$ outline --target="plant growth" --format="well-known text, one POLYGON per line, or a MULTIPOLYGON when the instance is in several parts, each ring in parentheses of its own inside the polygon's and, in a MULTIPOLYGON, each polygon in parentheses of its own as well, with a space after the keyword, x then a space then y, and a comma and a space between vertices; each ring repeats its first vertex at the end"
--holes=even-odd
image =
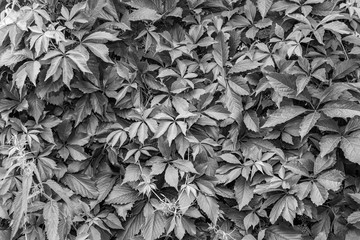
POLYGON ((360 104, 359 66, 360 42, 360 1, 288 0, 90 0, 85 1, 31 0, 1 3, 0 34, 0 239, 43 240, 114 240, 196 239, 247 240, 293 240, 360 239, 360 104))

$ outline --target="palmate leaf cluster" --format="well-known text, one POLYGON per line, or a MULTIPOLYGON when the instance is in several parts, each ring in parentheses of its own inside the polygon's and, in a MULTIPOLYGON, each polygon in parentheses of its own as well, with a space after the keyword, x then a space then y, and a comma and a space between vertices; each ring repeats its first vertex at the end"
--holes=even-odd
POLYGON ((290 240, 360 239, 360 86, 359 82, 360 26, 360 1, 288 0, 103 0, 71 1, 41 0, 35 1, 11 1, 8 5, 1 3, 0 28, 0 239, 43 240, 113 240, 197 239, 290 240))

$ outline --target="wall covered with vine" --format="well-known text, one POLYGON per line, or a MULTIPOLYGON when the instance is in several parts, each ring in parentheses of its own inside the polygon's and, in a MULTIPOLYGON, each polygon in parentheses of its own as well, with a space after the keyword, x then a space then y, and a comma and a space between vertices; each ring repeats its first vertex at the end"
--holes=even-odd
POLYGON ((353 0, 336 1, 312 0, 90 0, 83 1, 34 0, 30 1, 1 1, 0 22, 0 239, 39 240, 153 240, 157 239, 210 240, 360 240, 360 85, 359 81, 360 27, 360 2, 353 0))

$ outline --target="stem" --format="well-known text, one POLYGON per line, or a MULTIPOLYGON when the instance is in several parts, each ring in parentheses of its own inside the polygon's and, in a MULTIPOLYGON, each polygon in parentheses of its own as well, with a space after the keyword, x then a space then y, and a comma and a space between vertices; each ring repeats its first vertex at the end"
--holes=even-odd
POLYGON ((349 61, 349 57, 343 44, 342 41, 337 38, 337 39, 339 42, 345 55, 347 61, 348 59, 349 61))

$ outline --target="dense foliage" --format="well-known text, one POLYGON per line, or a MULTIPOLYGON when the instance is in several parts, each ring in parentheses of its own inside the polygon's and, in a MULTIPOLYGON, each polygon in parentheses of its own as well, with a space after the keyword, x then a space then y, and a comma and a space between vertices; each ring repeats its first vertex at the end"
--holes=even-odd
POLYGON ((35 1, 2 1, 0 20, 0 239, 43 240, 112 240, 196 239, 249 240, 360 239, 360 85, 359 81, 360 27, 360 2, 356 0, 334 1, 314 0, 108 0, 68 1, 39 0, 35 1))

